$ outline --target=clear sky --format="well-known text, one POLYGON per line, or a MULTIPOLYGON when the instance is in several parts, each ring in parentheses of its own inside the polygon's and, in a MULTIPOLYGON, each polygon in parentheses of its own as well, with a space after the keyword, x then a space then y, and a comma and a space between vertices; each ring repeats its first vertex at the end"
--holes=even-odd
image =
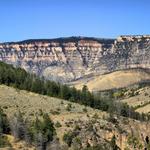
POLYGON ((17 41, 26 39, 43 38, 54 38, 58 37, 79 36, 83 36, 111 38, 115 38, 119 35, 123 35, 130 34, 134 35, 141 34, 150 34, 150 0, 0 0, 0 42, 11 41, 17 41))

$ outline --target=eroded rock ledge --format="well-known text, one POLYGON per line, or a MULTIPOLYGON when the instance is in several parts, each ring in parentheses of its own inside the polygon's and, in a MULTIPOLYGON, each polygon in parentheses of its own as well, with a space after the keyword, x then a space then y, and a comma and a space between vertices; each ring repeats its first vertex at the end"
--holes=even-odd
POLYGON ((142 36, 121 36, 116 39, 102 39, 92 38, 78 37, 62 38, 46 40, 45 39, 33 40, 29 40, 18 42, 0 43, 0 60, 14 65, 15 66, 19 66, 23 68, 29 72, 36 73, 37 75, 44 76, 49 79, 63 82, 67 82, 75 80, 91 74, 102 74, 114 71, 123 69, 136 68, 146 68, 150 69, 150 35, 146 35, 142 36))

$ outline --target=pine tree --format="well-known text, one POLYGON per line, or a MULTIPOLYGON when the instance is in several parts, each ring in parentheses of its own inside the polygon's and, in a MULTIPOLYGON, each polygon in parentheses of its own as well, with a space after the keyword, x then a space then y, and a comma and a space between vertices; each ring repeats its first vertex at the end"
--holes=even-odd
POLYGON ((47 142, 54 140, 53 139, 54 133, 55 135, 55 130, 54 125, 49 116, 47 115, 49 114, 44 114, 43 117, 43 127, 44 135, 46 136, 47 142))
POLYGON ((0 107, 0 133, 2 133, 6 134, 10 133, 10 127, 9 122, 7 118, 6 113, 5 115, 3 111, 0 107))
POLYGON ((68 87, 69 86, 63 85, 62 84, 61 89, 60 93, 61 91, 60 95, 61 93, 60 97, 67 100, 71 97, 70 91, 68 87))
POLYGON ((32 132, 33 142, 36 144, 37 148, 37 149, 41 150, 45 150, 48 143, 52 141, 55 134, 55 130, 54 125, 49 116, 47 115, 49 114, 43 114, 42 118, 40 120, 37 116, 35 122, 33 124, 31 132, 32 132))

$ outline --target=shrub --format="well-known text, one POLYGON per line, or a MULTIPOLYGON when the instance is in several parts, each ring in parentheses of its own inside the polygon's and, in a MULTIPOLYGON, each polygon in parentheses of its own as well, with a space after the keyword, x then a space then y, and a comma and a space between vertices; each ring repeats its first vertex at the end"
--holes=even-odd
POLYGON ((118 150, 118 146, 116 144, 116 139, 115 135, 114 135, 111 140, 110 143, 112 150, 118 150))
POLYGON ((68 131, 68 132, 64 134, 63 138, 63 142, 64 140, 70 148, 72 143, 72 142, 74 138, 78 135, 78 132, 75 130, 71 131, 68 131))
POLYGON ((73 134, 70 130, 70 132, 64 134, 63 139, 63 141, 65 141, 69 147, 71 146, 73 138, 74 138, 73 134))
POLYGON ((6 136, 0 134, 0 148, 4 148, 5 147, 10 146, 10 144, 6 136))
POLYGON ((83 108, 83 112, 87 113, 85 112, 87 112, 87 108, 85 108, 87 107, 83 108))
POLYGON ((55 124, 55 127, 59 128, 63 126, 61 125, 60 122, 57 121, 55 124))
POLYGON ((66 108, 67 111, 71 111, 72 107, 72 105, 73 104, 69 103, 66 108))

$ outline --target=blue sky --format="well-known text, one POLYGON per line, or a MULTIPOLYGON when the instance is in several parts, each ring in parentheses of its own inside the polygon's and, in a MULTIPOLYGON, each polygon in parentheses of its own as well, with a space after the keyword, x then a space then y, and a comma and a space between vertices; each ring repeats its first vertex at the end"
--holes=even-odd
POLYGON ((150 0, 0 0, 0 42, 11 41, 17 41, 26 39, 43 38, 54 38, 58 37, 79 36, 83 36, 111 38, 115 38, 119 35, 126 35, 130 34, 134 35, 141 34, 150 34, 150 0))

